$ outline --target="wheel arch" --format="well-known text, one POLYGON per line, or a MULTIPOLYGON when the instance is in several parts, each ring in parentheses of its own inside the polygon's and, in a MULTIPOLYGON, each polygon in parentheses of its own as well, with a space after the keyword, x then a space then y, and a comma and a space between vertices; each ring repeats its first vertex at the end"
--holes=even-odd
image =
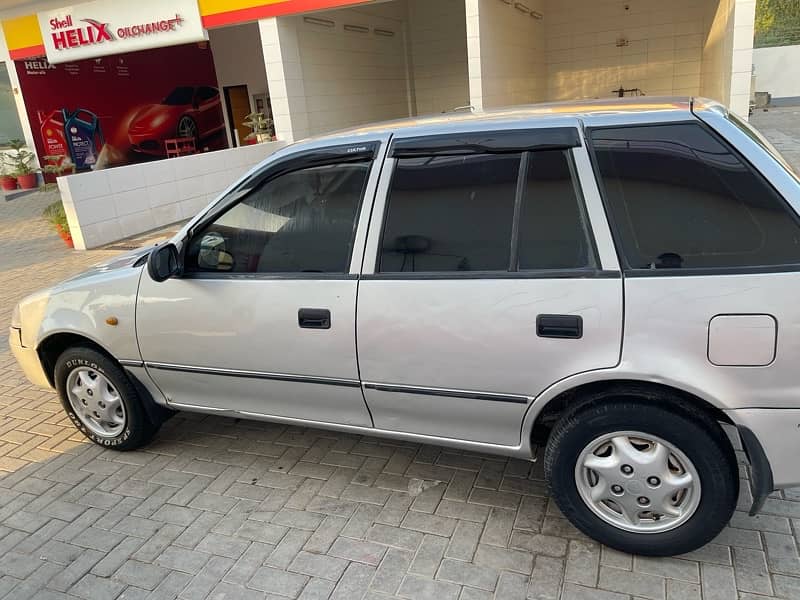
POLYGON ((545 446, 551 429, 564 412, 577 406, 594 401, 601 401, 605 398, 649 398, 655 400, 660 400, 667 396, 677 397, 685 403, 701 411, 716 421, 735 425, 728 415, 720 408, 710 401, 684 389, 666 383, 623 378, 584 382, 561 391, 544 401, 535 413, 529 418, 525 433, 532 446, 545 446))
POLYGON ((42 340, 37 347, 37 351, 40 361, 51 386, 55 384, 54 380, 55 366, 59 356, 68 349, 77 346, 82 346, 91 348, 106 356, 111 360, 118 362, 116 358, 101 344, 95 340, 83 334, 67 331, 61 331, 49 335, 42 340))

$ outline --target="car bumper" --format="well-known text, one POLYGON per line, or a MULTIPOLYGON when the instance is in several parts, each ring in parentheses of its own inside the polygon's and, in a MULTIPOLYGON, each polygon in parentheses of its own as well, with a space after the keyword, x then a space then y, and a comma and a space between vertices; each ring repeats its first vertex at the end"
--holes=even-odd
POLYGON ((800 409, 741 409, 726 411, 738 427, 751 467, 751 488, 753 492, 754 502, 751 514, 755 514, 760 508, 768 494, 775 489, 800 486, 800 464, 797 459, 800 454, 800 409))
POLYGON ((28 348, 23 346, 21 342, 21 333, 19 329, 12 327, 9 331, 9 343, 12 353, 19 364, 28 380, 35 385, 48 388, 52 387, 40 361, 39 356, 35 348, 28 348))

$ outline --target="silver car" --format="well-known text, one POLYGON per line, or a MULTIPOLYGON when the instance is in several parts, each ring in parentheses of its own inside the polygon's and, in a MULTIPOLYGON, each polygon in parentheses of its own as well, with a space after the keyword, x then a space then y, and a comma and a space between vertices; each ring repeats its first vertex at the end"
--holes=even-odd
POLYGON ((66 412, 89 440, 123 451, 145 445, 172 411, 183 410, 309 426, 533 459, 539 447, 559 509, 584 533, 612 547, 639 554, 666 555, 687 552, 713 539, 732 515, 741 486, 735 454, 724 424, 737 428, 751 466, 752 515, 774 489, 800 485, 800 182, 768 143, 740 119, 707 99, 640 99, 533 106, 482 113, 455 113, 360 128, 295 144, 271 156, 225 192, 166 244, 117 259, 22 301, 14 312, 10 338, 14 354, 32 383, 57 389, 66 412))

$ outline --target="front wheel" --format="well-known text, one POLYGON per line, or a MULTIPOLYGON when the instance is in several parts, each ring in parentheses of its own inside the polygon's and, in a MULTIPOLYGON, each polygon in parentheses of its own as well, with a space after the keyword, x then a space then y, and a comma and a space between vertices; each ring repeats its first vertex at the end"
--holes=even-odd
POLYGON ((91 348, 83 347, 74 347, 63 352, 55 362, 55 383, 63 407, 74 424, 86 437, 100 446, 121 450, 132 450, 140 447, 150 440, 158 428, 148 417, 134 386, 123 371, 113 360, 91 348))
POLYGON ((732 447, 718 423, 704 413, 676 399, 660 398, 656 401, 612 399, 589 402, 566 414, 552 432, 545 454, 545 468, 555 500, 566 517, 587 535, 613 548, 641 555, 663 556, 687 553, 712 540, 728 522, 735 508, 739 486, 738 473, 732 447))

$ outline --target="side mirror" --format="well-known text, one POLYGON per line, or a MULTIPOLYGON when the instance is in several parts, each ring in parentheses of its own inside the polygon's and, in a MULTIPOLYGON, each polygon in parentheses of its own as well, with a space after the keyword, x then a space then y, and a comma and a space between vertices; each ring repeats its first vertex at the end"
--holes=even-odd
POLYGON ((176 246, 172 243, 168 243, 157 247, 149 254, 147 265, 148 273, 153 280, 157 282, 162 282, 176 275, 180 272, 180 257, 176 246))

